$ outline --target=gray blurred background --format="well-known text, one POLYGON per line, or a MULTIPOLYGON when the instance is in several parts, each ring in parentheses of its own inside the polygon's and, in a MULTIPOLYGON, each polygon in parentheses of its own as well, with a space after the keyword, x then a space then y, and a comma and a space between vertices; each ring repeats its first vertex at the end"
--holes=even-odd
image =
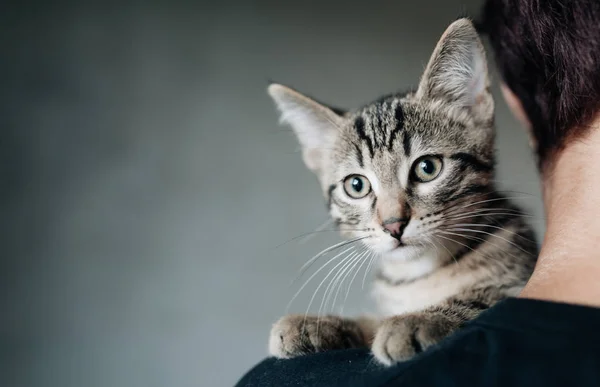
MULTIPOLYGON (((302 264, 315 253, 339 240, 333 232, 324 232, 305 243, 293 238, 318 228, 327 218, 316 180, 304 167, 291 132, 278 126, 276 112, 266 94, 267 78, 287 83, 332 104, 354 108, 385 93, 414 86, 439 36, 450 22, 463 13, 476 14, 481 2, 459 0, 302 2, 241 0, 232 2, 180 2, 148 3, 125 1, 116 6, 25 2, 0 5, 0 191, 2 246, 0 265, 0 386, 230 386, 265 355, 270 324, 285 312, 285 306, 303 282, 288 286, 302 264)), ((533 195, 514 194, 540 219, 541 211, 536 173, 524 134, 509 114, 496 87, 500 186, 533 195)), ((355 286, 345 306, 345 313, 354 314, 370 309, 367 292, 355 286)), ((310 282, 289 310, 304 313, 318 282, 310 282)))

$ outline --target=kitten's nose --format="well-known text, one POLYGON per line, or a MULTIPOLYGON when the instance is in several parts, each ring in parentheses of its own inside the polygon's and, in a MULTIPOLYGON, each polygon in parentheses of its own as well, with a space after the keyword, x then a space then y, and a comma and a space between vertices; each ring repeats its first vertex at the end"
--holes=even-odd
POLYGON ((386 232, 390 233, 390 235, 396 239, 400 240, 404 229, 408 223, 408 219, 395 218, 391 218, 383 222, 383 226, 386 232))

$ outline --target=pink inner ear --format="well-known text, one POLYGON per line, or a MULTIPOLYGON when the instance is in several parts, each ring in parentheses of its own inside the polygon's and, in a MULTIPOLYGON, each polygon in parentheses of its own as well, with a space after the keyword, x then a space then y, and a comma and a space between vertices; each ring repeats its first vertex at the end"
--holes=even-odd
POLYGON ((316 149, 305 148, 303 151, 303 158, 304 162, 309 169, 315 171, 319 170, 321 166, 322 160, 322 155, 320 150, 316 149))
POLYGON ((474 93, 473 98, 474 103, 477 104, 482 103, 485 96, 484 95, 488 86, 487 75, 487 68, 485 60, 484 52, 479 52, 480 48, 476 46, 473 49, 473 61, 472 66, 473 66, 469 91, 474 93))

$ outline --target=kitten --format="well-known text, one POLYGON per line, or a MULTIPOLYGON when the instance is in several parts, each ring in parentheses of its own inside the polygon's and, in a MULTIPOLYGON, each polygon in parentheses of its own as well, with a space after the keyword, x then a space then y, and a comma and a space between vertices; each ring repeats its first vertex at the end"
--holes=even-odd
POLYGON ((484 49, 472 24, 468 19, 460 19, 449 26, 436 46, 416 92, 384 97, 356 111, 344 112, 328 107, 282 85, 272 83, 268 90, 282 114, 282 120, 292 126, 301 144, 304 163, 317 175, 329 204, 330 213, 344 236, 365 238, 359 241, 381 256, 373 291, 383 316, 379 319, 292 315, 283 317, 272 328, 269 346, 272 355, 283 358, 333 349, 370 346, 376 359, 387 365, 407 359, 433 345, 500 300, 518 294, 532 273, 538 255, 533 231, 524 223, 521 211, 495 189, 493 182, 494 170, 494 103, 490 91, 484 49))

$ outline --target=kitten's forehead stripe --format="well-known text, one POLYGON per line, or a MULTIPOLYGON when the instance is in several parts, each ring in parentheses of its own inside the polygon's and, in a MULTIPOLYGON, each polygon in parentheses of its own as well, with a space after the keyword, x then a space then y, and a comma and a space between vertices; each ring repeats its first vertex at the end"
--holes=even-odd
POLYGON ((380 124, 381 122, 381 113, 379 109, 379 105, 375 104, 368 109, 365 122, 368 135, 372 138, 374 150, 379 150, 379 139, 377 138, 381 136, 380 124))
POLYGON ((360 139, 367 144, 371 158, 374 156, 374 147, 372 139, 365 134, 365 121, 363 117, 362 116, 358 116, 355 120, 354 124, 356 129, 356 131, 360 139))
POLYGON ((377 141, 376 149, 379 150, 387 141, 387 135, 386 126, 388 111, 387 111, 385 102, 382 101, 381 103, 375 105, 374 113, 376 114, 376 120, 377 121, 373 120, 372 130, 377 141))
POLYGON ((409 134, 405 132, 404 131, 402 139, 403 149, 406 156, 408 158, 410 157, 411 149, 411 138, 409 134))
MULTIPOLYGON (((384 112, 382 106, 381 106, 376 110, 377 125, 373 128, 374 138, 383 137, 384 128, 383 127, 383 120, 382 120, 384 112)), ((380 141, 376 141, 376 147, 379 148, 380 144, 379 146, 380 141)))
POLYGON ((388 147, 388 151, 392 151, 395 138, 397 137, 398 132, 404 129, 404 113, 400 102, 398 102, 394 111, 395 125, 394 129, 391 132, 389 136, 388 147))
POLYGON ((361 168, 364 168, 364 162, 361 149, 360 148, 357 144, 353 144, 355 148, 356 152, 356 156, 358 163, 361 168))

